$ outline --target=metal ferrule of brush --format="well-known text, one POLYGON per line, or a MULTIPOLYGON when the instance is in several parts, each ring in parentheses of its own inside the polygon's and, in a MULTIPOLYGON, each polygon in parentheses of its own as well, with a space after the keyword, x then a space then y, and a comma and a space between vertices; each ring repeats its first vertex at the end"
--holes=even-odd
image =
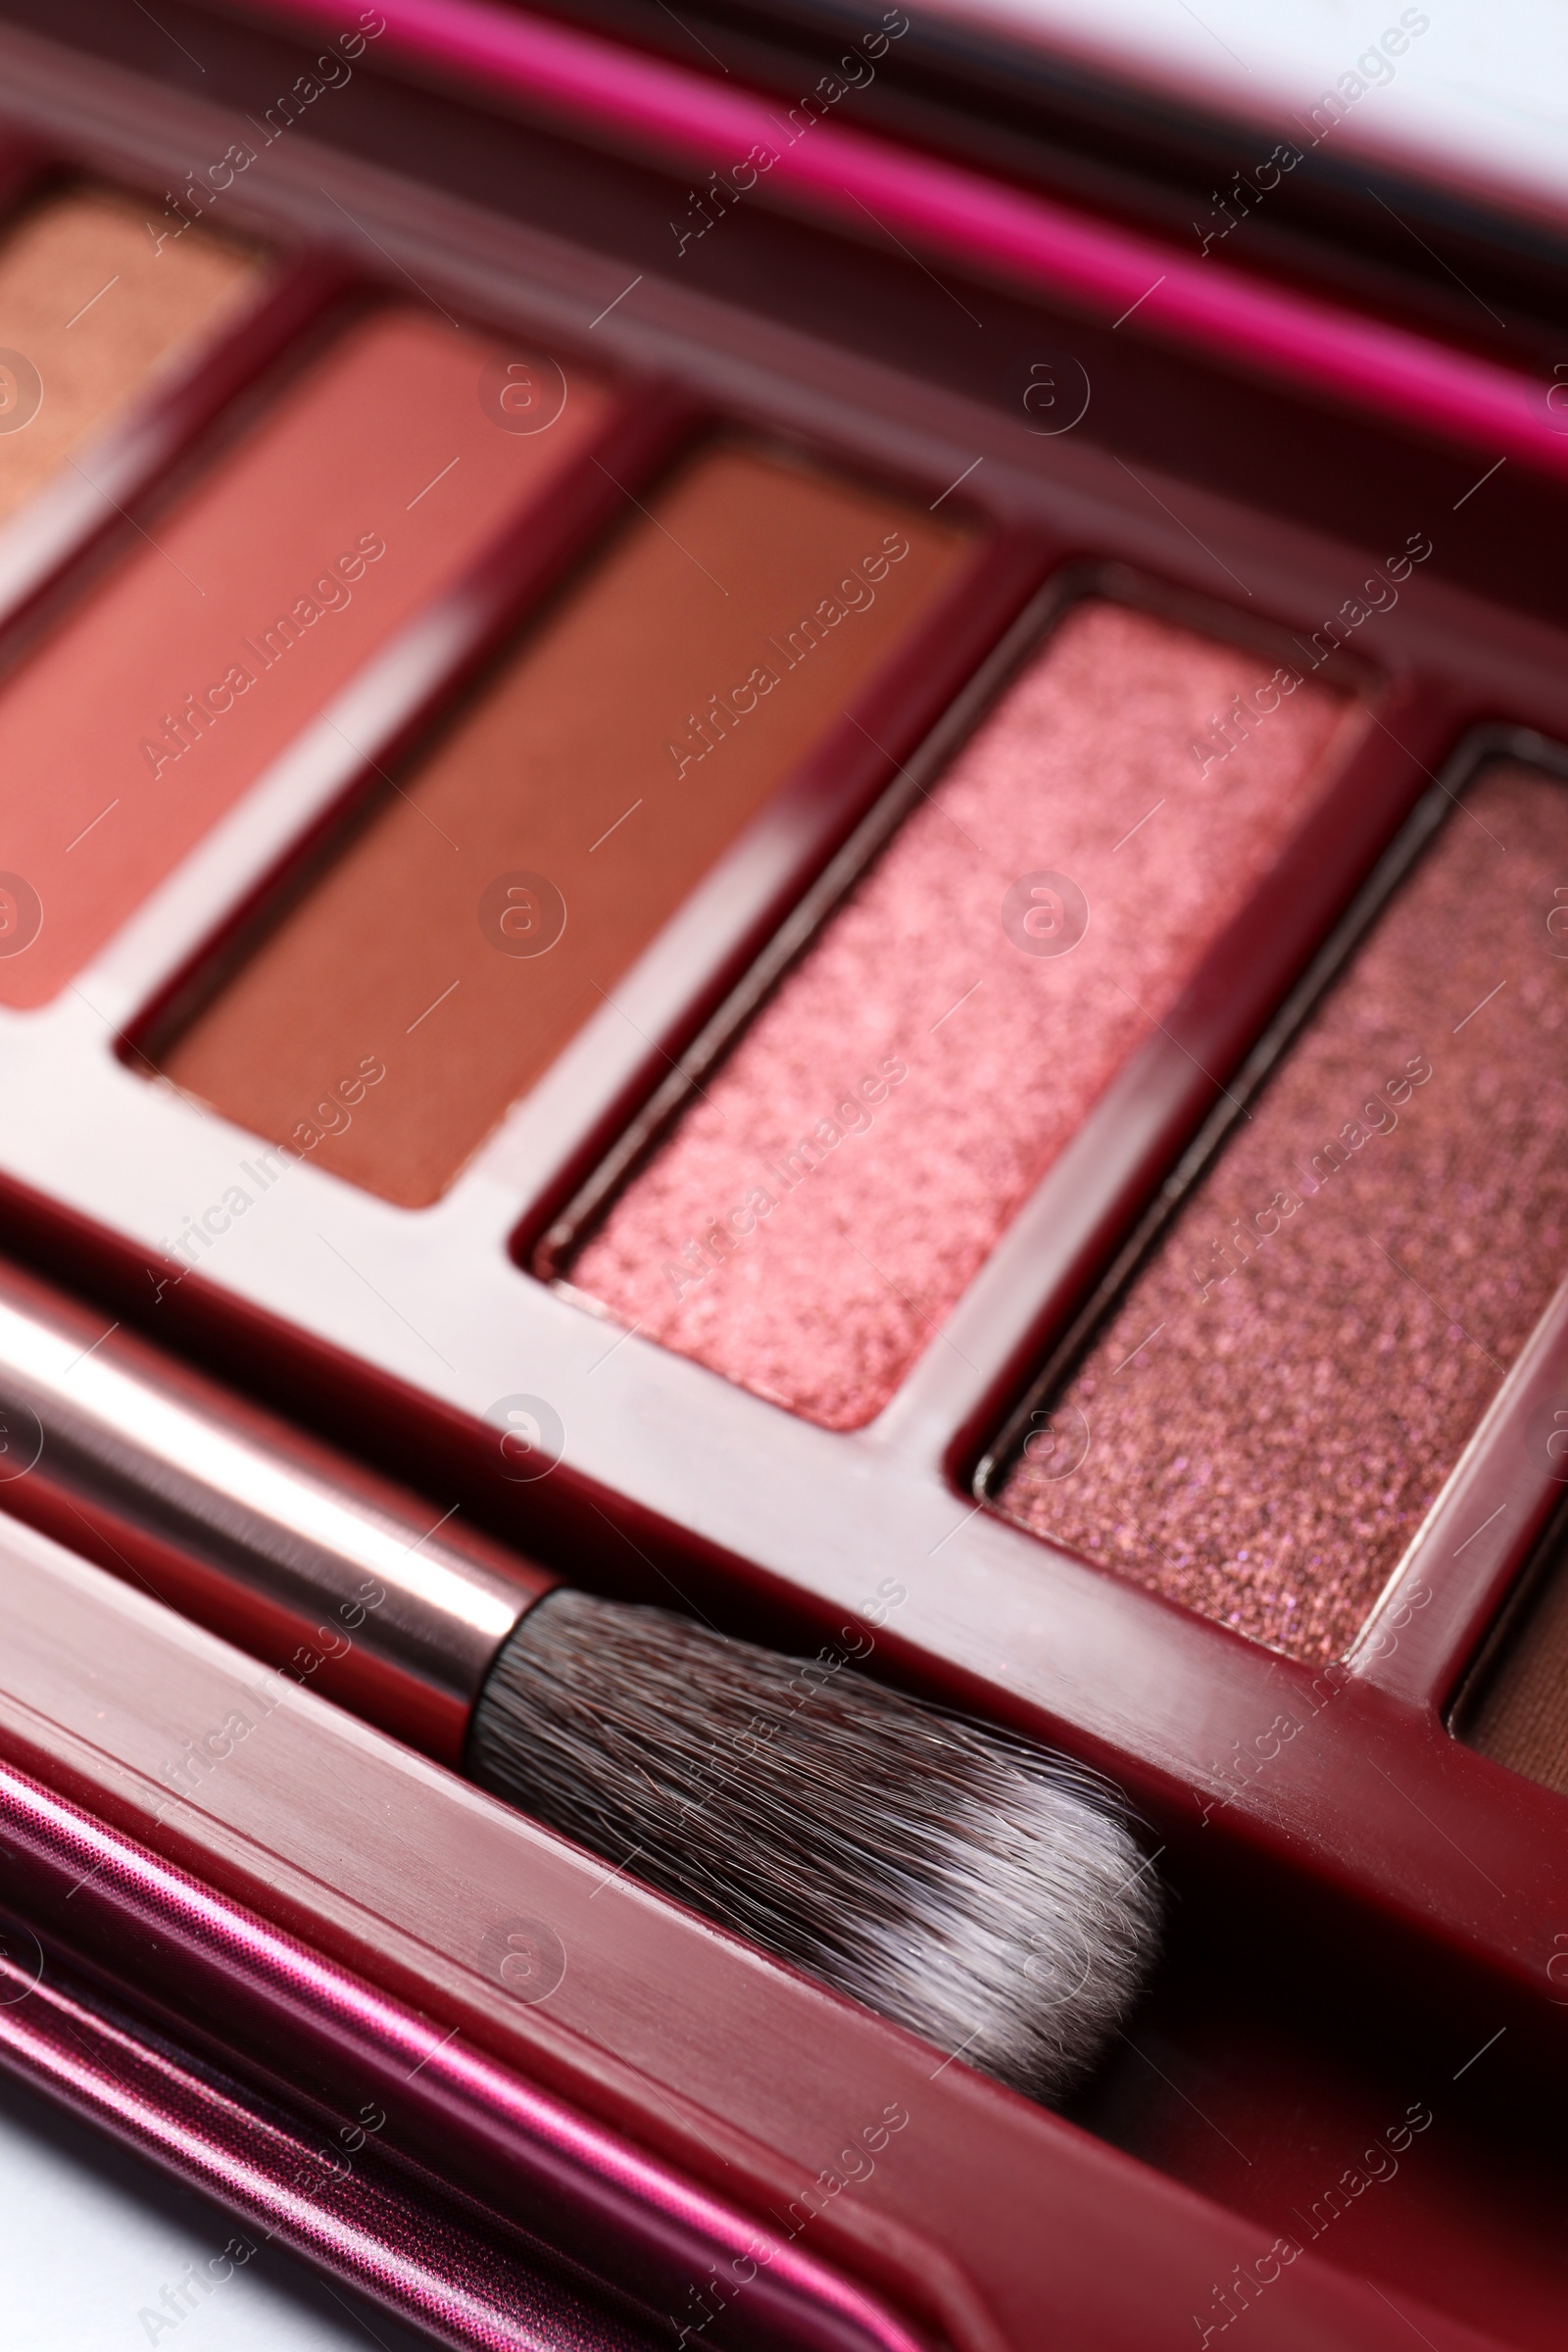
POLYGON ((0 1501, 61 1541, 129 1569, 137 1581, 198 1620, 447 1762, 458 1763, 473 1706, 498 1652, 527 1608, 556 1581, 484 1542, 419 1521, 405 1496, 173 1364, 118 1330, 109 1335, 44 1290, 8 1273, 0 1298, 0 1501))

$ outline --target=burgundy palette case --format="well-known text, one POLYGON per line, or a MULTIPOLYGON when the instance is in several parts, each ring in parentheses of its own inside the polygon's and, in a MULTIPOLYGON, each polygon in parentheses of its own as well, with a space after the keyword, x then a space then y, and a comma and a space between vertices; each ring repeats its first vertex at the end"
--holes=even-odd
MULTIPOLYGON (((1421 235, 1369 222, 1339 150, 1253 172, 1250 127, 1021 44, 985 17, 816 4, 671 13, 634 0, 537 14, 466 0, 140 10, 7 0, 0 53, 0 2061, 388 2310, 451 2346, 1371 2347, 1543 2352, 1561 2341, 1568 1915, 1568 615, 1555 553, 1568 507, 1557 229, 1387 167, 1373 175, 1421 235), (939 1984, 880 2006, 612 1830, 551 1817, 495 1759, 497 1656, 566 1587, 574 1609, 631 1603, 809 1664, 786 1704, 804 1739, 854 1676, 1054 1752, 1116 1808, 1160 1948, 1055 2103, 1025 2094, 939 1984)), ((1008 2004, 1049 2021, 1107 1960, 1084 1924, 1082 1977, 982 1901, 970 1927, 1008 2004)), ((646 1779, 620 1653, 585 1633, 577 1664, 607 1745, 646 1779)), ((887 1845, 876 1776, 840 1791, 847 1851, 887 1845)), ((769 1816, 802 1894, 823 1861, 796 1821, 769 1816)), ((1398 60, 1426 27, 1405 10, 1377 54, 1398 60)), ((926 1964, 890 1913, 887 1967, 926 1964)))

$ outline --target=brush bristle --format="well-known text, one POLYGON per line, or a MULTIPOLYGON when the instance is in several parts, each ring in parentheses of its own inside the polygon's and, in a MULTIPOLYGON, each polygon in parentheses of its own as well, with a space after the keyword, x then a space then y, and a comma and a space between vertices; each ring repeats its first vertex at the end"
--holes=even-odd
POLYGON ((1056 2102, 1093 2063, 1148 1975, 1157 1938, 1162 1898, 1107 1783, 1032 1743, 884 1689, 825 1655, 807 1663, 716 1635, 662 1610, 622 1605, 562 1588, 528 1612, 492 1672, 472 1721, 468 1762, 474 1780, 624 1870, 1031 2096, 1056 2102))

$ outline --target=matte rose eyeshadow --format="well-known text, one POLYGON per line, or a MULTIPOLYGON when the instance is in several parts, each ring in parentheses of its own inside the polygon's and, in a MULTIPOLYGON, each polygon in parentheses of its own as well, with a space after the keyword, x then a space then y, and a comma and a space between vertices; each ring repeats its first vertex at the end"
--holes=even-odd
POLYGON ((1140 612, 1097 600, 1070 612, 770 1000, 662 1151, 615 1203, 570 1268, 570 1281, 630 1326, 831 1428, 855 1428, 879 1411, 1113 1075, 1151 1031, 1323 788, 1346 706, 1323 689, 1299 683, 1225 757, 1200 771, 1191 747, 1233 695, 1253 696, 1271 664, 1140 612))
POLYGON ((161 371, 180 363, 253 288, 257 275, 255 257, 195 226, 155 246, 142 204, 114 191, 83 186, 56 195, 22 214, 0 242, 0 518, 12 514, 161 371))
POLYGON ((1568 789, 1522 768, 1495 766, 1464 800, 1309 1021, 1093 1346, 1058 1400, 1089 1451, 1069 1476, 1051 1477, 1055 1447, 1025 1448, 1001 1506, 1039 1533, 1296 1657, 1330 1659, 1350 1643, 1562 1276, 1568 1255, 1568 970, 1545 924, 1568 862, 1568 789))
POLYGON ((493 347, 412 312, 384 311, 350 327, 139 543, 76 612, 0 689, 0 867, 24 885, 5 894, 11 938, 0 965, 0 1003, 26 1008, 51 999, 391 634, 464 570, 507 518, 536 501, 602 427, 610 397, 591 381, 572 381, 565 409, 552 429, 529 436, 503 429, 481 408, 478 383, 493 347))
MULTIPOLYGON (((868 490, 739 446, 701 450, 665 483, 448 733, 167 1056, 169 1075, 245 1127, 302 1150, 325 1141, 317 1164, 407 1206, 435 1200, 480 1142, 621 980, 669 914, 817 741, 967 559, 967 538, 868 490), (386 1072, 347 1120, 331 1092, 369 1056, 386 1072)), ((634 989, 613 1001, 634 1026, 642 1019, 634 989)))

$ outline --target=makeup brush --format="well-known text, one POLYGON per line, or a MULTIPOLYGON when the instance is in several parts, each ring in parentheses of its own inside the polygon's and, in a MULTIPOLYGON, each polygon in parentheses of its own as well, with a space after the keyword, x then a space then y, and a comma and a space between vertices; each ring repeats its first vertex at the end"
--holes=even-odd
MULTIPOLYGON (((810 1661, 786 1657, 658 1608, 617 1603, 568 1588, 497 1545, 423 1523, 416 1500, 118 1331, 99 1335, 74 1306, 11 1272, 0 1286, 0 1502, 136 1577, 199 1621, 427 1751, 622 1870, 1037 2099, 1058 2100, 1090 2067, 1149 1973, 1157 1936, 1161 1894, 1109 1784, 1032 1742, 880 1687, 849 1663, 870 1645, 858 1624, 810 1661)), ((190 1740, 169 1778, 192 1795, 213 1762, 190 1740)))

